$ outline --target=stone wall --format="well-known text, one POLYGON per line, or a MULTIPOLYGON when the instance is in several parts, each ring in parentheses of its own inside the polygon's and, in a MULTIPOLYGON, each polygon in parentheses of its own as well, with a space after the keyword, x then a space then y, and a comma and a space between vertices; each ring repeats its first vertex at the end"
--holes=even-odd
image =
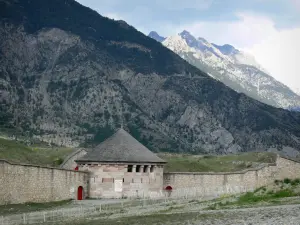
POLYGON ((88 175, 87 173, 68 170, 21 164, 13 164, 3 160, 0 160, 0 204, 13 204, 29 202, 46 202, 73 199, 77 199, 77 191, 79 186, 82 186, 84 191, 84 196, 87 196, 87 183, 88 175))
POLYGON ((89 192, 88 194, 90 198, 111 198, 134 197, 154 197, 158 196, 162 193, 163 181, 163 165, 153 165, 153 171, 149 170, 151 165, 147 165, 144 172, 144 165, 140 165, 140 172, 137 171, 137 165, 132 165, 132 172, 128 172, 128 165, 120 163, 112 164, 101 164, 95 163, 93 164, 85 164, 79 165, 79 170, 89 172, 89 192))
POLYGON ((289 159, 278 156, 275 164, 269 164, 253 169, 231 173, 200 173, 182 172, 164 173, 164 189, 168 186, 172 187, 171 195, 174 197, 179 197, 191 195, 194 196, 218 196, 226 194, 235 194, 250 191, 252 191, 257 188, 272 183, 275 179, 281 180, 285 178, 295 179, 296 178, 300 178, 300 163, 289 159))
POLYGON ((79 149, 75 151, 70 154, 64 161, 60 166, 60 168, 66 169, 69 170, 73 170, 77 167, 77 163, 75 161, 87 154, 88 149, 79 149))

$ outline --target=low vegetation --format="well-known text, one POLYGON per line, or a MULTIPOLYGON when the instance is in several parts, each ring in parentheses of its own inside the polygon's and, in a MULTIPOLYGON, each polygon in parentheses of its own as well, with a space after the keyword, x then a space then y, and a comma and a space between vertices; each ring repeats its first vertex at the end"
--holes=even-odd
MULTIPOLYGON (((272 153, 262 152, 252 152, 250 153, 244 153, 235 155, 219 156, 214 156, 206 155, 202 156, 198 155, 178 154, 174 154, 158 153, 159 156, 167 161, 165 169, 166 172, 233 172, 256 167, 264 163, 274 163, 276 160, 276 155, 272 153)), ((4 159, 11 162, 32 164, 50 166, 57 166, 61 164, 67 155, 68 155, 75 149, 60 147, 50 147, 46 145, 38 145, 28 146, 20 142, 11 140, 1 139, 0 137, 0 159, 4 159)))
POLYGON ((9 161, 9 162, 22 163, 39 165, 52 166, 56 166, 60 165, 66 156, 75 150, 71 148, 57 147, 53 147, 37 145, 29 147, 22 143, 17 141, 2 139, 0 139, 0 158, 9 161))
POLYGON ((276 154, 272 153, 264 152, 252 152, 248 153, 244 153, 235 155, 215 156, 205 155, 205 156, 174 154, 157 154, 162 158, 168 162, 165 168, 165 172, 233 172, 256 167, 264 163, 275 163, 276 159, 276 154))
MULTIPOLYGON (((293 180, 287 178, 283 180, 275 180, 273 185, 266 187, 261 187, 257 189, 252 192, 248 192, 239 196, 237 199, 232 201, 226 200, 215 203, 211 205, 207 208, 212 210, 216 209, 220 209, 236 207, 252 207, 256 205, 266 205, 264 204, 270 205, 283 203, 287 203, 285 198, 296 197, 300 196, 300 179, 295 179, 293 180)), ((298 198, 296 203, 299 204, 298 198)))
POLYGON ((65 200, 63 201, 52 202, 44 203, 32 203, 18 204, 0 205, 0 216, 3 216, 13 214, 27 213, 30 212, 46 210, 54 209, 58 209, 62 207, 66 207, 69 204, 71 204, 71 200, 65 200))

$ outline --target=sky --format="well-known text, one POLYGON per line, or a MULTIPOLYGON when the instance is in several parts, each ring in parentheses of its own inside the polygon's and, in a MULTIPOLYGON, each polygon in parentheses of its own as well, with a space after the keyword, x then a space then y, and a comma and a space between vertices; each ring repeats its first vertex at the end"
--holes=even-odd
POLYGON ((241 50, 251 53, 262 66, 275 78, 300 93, 300 70, 297 70, 297 63, 300 64, 300 0, 192 0, 87 0, 77 0, 78 2, 95 10, 102 15, 117 20, 123 20, 137 29, 147 35, 152 30, 157 31, 160 35, 164 37, 177 34, 184 30, 188 31, 196 37, 202 37, 216 44, 230 44, 241 50))

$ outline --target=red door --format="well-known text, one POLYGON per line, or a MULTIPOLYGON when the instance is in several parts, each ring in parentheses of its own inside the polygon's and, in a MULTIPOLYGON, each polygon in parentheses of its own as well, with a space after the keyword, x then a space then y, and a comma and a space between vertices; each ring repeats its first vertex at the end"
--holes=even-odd
POLYGON ((77 199, 78 200, 82 200, 83 198, 83 188, 84 187, 80 186, 78 188, 77 196, 78 194, 77 199))

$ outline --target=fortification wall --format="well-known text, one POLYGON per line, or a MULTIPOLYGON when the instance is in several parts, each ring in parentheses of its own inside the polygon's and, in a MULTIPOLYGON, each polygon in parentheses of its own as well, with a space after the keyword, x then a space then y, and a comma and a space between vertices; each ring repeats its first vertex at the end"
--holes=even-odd
POLYGON ((183 195, 190 196, 188 195, 197 196, 218 196, 226 194, 235 194, 250 191, 252 191, 257 188, 272 183, 275 179, 281 180, 285 178, 295 179, 296 178, 300 178, 300 163, 289 159, 278 156, 275 164, 270 164, 262 166, 258 168, 232 173, 200 173, 182 172, 164 173, 164 189, 168 186, 172 186, 172 191, 171 193, 172 197, 180 197, 183 195))
POLYGON ((36 166, 31 165, 13 164, 6 161, 0 160, 0 204, 13 204, 29 202, 46 202, 73 199, 77 199, 77 191, 79 186, 82 186, 84 191, 84 196, 87 196, 87 184, 88 174, 83 172, 36 166))
POLYGON ((69 155, 64 161, 61 165, 60 168, 66 169, 69 170, 73 170, 77 167, 77 163, 75 161, 87 154, 87 150, 85 149, 79 149, 69 155))

